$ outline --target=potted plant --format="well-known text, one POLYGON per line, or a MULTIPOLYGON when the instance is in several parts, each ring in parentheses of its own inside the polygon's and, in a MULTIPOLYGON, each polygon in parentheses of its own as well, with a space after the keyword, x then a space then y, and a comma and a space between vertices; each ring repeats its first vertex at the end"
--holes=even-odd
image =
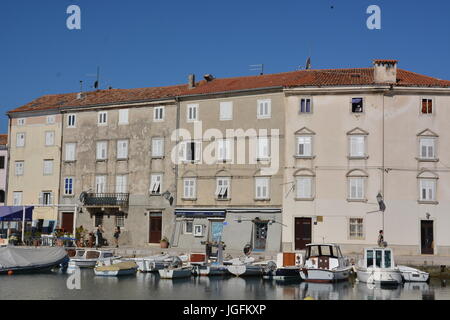
POLYGON ((160 240, 160 247, 163 248, 168 248, 169 244, 169 242, 167 238, 168 237, 162 237, 164 238, 160 240))

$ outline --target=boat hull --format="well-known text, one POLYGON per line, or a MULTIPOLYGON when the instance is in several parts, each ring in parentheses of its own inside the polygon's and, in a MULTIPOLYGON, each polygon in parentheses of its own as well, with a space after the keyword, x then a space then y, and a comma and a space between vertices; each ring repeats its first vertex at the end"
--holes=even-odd
POLYGON ((300 271, 300 275, 303 280, 307 282, 322 283, 326 283, 342 281, 348 280, 351 272, 351 266, 346 268, 329 270, 327 269, 303 268, 300 271))
POLYGON ((263 268, 259 266, 247 265, 231 265, 226 267, 229 273, 238 277, 257 276, 262 276, 263 274, 263 268))
POLYGON ((93 268, 96 266, 97 262, 104 262, 108 260, 108 261, 112 259, 113 260, 120 259, 120 257, 114 257, 114 258, 94 259, 86 259, 70 258, 70 260, 71 264, 80 268, 93 268))
POLYGON ((266 272, 266 273, 263 277, 264 279, 273 280, 278 280, 282 281, 287 280, 301 280, 300 272, 300 268, 292 268, 286 267, 284 268, 279 268, 275 270, 266 272))
POLYGON ((393 269, 365 268, 360 268, 356 268, 357 275, 357 279, 362 282, 371 284, 392 285, 397 285, 402 284, 403 280, 401 272, 397 268, 393 269))
POLYGON ((225 266, 212 266, 206 265, 208 266, 197 266, 195 269, 195 274, 199 276, 223 276, 228 275, 230 274, 227 267, 225 266))
POLYGON ((407 282, 428 282, 429 278, 429 273, 424 272, 417 269, 412 268, 404 266, 398 266, 404 281, 407 282))
POLYGON ((161 279, 169 279, 186 278, 191 276, 192 272, 191 268, 172 269, 165 268, 163 269, 158 270, 161 279))
POLYGON ((137 269, 138 268, 132 268, 130 269, 119 270, 109 271, 100 271, 94 270, 96 276, 119 276, 132 275, 136 273, 137 269))

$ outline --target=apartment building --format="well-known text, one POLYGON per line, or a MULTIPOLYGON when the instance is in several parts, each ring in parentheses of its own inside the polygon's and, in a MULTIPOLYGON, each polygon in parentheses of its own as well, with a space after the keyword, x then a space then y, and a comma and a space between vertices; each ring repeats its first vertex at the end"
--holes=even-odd
POLYGON ((57 110, 43 110, 33 111, 33 108, 39 108, 41 102, 37 101, 33 103, 8 112, 9 120, 9 155, 7 206, 25 206, 34 205, 33 218, 33 225, 37 231, 44 233, 51 233, 57 225, 57 208, 59 193, 59 179, 61 154, 60 150, 61 144, 61 116, 57 110))
POLYGON ((4 206, 6 201, 7 181, 7 170, 8 164, 7 166, 8 156, 8 135, 6 134, 2 134, 4 135, 0 135, 0 206, 4 206))
POLYGON ((449 208, 450 169, 448 162, 450 154, 444 147, 450 140, 447 124, 449 120, 450 82, 436 79, 399 69, 395 60, 375 60, 373 68, 358 69, 310 71, 311 77, 286 90, 286 163, 283 211, 283 222, 289 227, 283 228, 283 250, 302 250, 308 242, 339 242, 345 252, 361 252, 364 246, 376 245, 379 230, 384 230, 385 240, 400 254, 433 254, 448 255, 450 242, 447 231, 450 225, 449 208), (378 194, 382 196, 386 207, 384 214, 379 210, 378 194))

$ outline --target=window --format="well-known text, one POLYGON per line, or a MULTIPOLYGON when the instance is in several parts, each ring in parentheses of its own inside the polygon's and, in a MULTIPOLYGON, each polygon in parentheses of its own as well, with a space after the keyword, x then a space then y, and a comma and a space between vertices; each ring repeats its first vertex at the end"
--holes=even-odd
POLYGON ((103 215, 101 214, 97 214, 95 215, 95 219, 94 221, 95 227, 99 227, 98 226, 103 224, 103 215))
POLYGON ((258 100, 257 103, 258 108, 257 109, 257 117, 258 119, 269 118, 271 117, 271 101, 270 99, 266 99, 264 100, 258 100))
MULTIPOLYGON (((129 122, 129 109, 120 109, 119 112, 119 120, 118 124, 121 125, 130 123, 129 122)), ((106 121, 105 122, 106 124, 106 121)))
POLYGON ((116 178, 116 193, 127 193, 127 175, 117 175, 116 178))
POLYGON ((165 110, 164 106, 159 106, 161 107, 155 107, 154 110, 154 121, 164 121, 165 110))
POLYGON ((96 156, 97 160, 106 160, 107 158, 107 141, 101 141, 97 142, 97 149, 96 156))
POLYGON ((69 114, 67 117, 67 127, 71 128, 75 128, 76 124, 76 115, 74 114, 69 114))
POLYGON ((115 221, 116 227, 122 227, 120 228, 124 227, 125 216, 124 213, 118 213, 115 217, 115 221))
POLYGON ((367 250, 366 262, 367 266, 368 267, 374 266, 373 265, 374 251, 372 250, 367 250))
POLYGON ((188 104, 187 107, 187 121, 189 122, 198 121, 198 111, 199 105, 197 104, 188 104))
POLYGON ((107 125, 107 112, 105 111, 100 111, 102 112, 98 112, 98 125, 107 125))
POLYGON ((73 183, 74 179, 71 177, 66 177, 64 180, 64 195, 72 195, 74 194, 73 183))
POLYGON ((220 105, 220 120, 232 120, 233 116, 233 103, 231 102, 221 102, 220 105))
POLYGON ((216 183, 216 193, 215 191, 216 198, 222 200, 226 200, 230 199, 230 178, 217 178, 216 183))
POLYGON ((127 159, 128 157, 128 140, 118 140, 117 143, 117 159, 127 159))
POLYGON ((164 157, 164 138, 152 138, 152 157, 155 158, 160 158, 164 157))
POLYGON ((16 147, 24 147, 25 145, 25 133, 17 133, 16 138, 16 147))
POLYGON ((354 200, 363 200, 364 198, 364 178, 362 177, 353 177, 349 178, 349 199, 354 200))
POLYGON ((13 195, 13 204, 14 206, 18 206, 22 204, 22 192, 20 191, 16 192, 14 192, 13 195))
POLYGON ((255 198, 258 199, 269 199, 269 185, 270 179, 266 177, 257 177, 259 178, 255 178, 255 198))
POLYGON ((349 238, 352 239, 362 239, 364 238, 363 227, 363 219, 361 218, 350 218, 349 221, 349 238))
POLYGON ((228 139, 221 139, 217 141, 217 159, 218 161, 222 161, 231 160, 231 141, 228 139))
POLYGON ((385 250, 384 253, 384 267, 386 268, 390 268, 392 265, 391 251, 389 250, 385 250))
POLYGON ((95 187, 96 193, 106 193, 106 176, 104 175, 98 175, 100 176, 96 176, 96 185, 95 187))
POLYGON ((151 177, 150 193, 153 195, 160 195, 161 193, 162 187, 162 183, 163 175, 161 174, 152 174, 151 177))
POLYGON ((310 136, 298 136, 297 139, 297 156, 302 157, 311 157, 312 155, 312 137, 310 136))
POLYGON ((313 187, 312 189, 313 178, 311 177, 297 177, 296 180, 296 198, 299 199, 312 199, 313 197, 313 187))
POLYGON ((257 149, 257 159, 267 159, 270 157, 269 146, 269 138, 267 137, 260 137, 258 138, 257 149))
POLYGON ((42 205, 51 205, 53 199, 52 192, 46 191, 42 191, 40 195, 39 202, 42 205))
POLYGON ((76 143, 66 143, 65 146, 65 161, 75 161, 76 145, 76 143))
POLYGON ((48 146, 53 146, 54 144, 55 132, 53 131, 49 131, 45 132, 45 145, 48 146))
POLYGON ((365 157, 366 153, 365 150, 365 143, 366 137, 361 135, 351 135, 353 136, 349 136, 349 141, 350 157, 360 158, 361 157, 365 157))
POLYGON ((423 201, 436 201, 436 179, 420 179, 420 200, 423 201))
POLYGON ((183 181, 184 186, 183 191, 184 191, 183 196, 183 198, 188 199, 195 199, 196 195, 196 179, 194 178, 185 178, 183 181))
POLYGON ((21 118, 17 120, 17 124, 18 126, 22 126, 25 125, 26 121, 26 120, 25 118, 21 118))
POLYGON ((300 113, 311 113, 312 111, 312 100, 309 98, 302 98, 300 101, 300 113))
POLYGON ((5 169, 5 156, 0 156, 0 169, 5 169))
POLYGON ((352 113, 363 113, 363 98, 352 98, 351 105, 352 103, 352 113))
POLYGON ((201 161, 202 146, 201 142, 189 141, 185 141, 187 142, 181 142, 179 145, 179 156, 182 161, 189 161, 194 162, 201 161))
POLYGON ((48 124, 54 124, 55 122, 56 116, 54 115, 49 115, 48 117, 47 115, 46 122, 48 124))
POLYGON ((193 232, 193 222, 192 220, 188 220, 184 222, 184 234, 192 234, 193 232))
POLYGON ((376 250, 375 253, 375 259, 376 267, 382 267, 382 251, 380 250, 376 250))
POLYGON ((52 175, 53 173, 53 160, 44 160, 43 170, 43 174, 46 175, 52 175))
POLYGON ((426 99, 422 99, 421 112, 423 114, 432 114, 433 110, 433 101, 434 100, 425 98, 426 99))
POLYGON ((423 159, 434 159, 436 158, 435 151, 435 138, 420 138, 420 158, 423 159))
POLYGON ((15 164, 15 172, 16 176, 22 176, 24 173, 24 161, 16 161, 15 164))
POLYGON ((0 190, 0 203, 5 203, 5 192, 4 190, 0 190))

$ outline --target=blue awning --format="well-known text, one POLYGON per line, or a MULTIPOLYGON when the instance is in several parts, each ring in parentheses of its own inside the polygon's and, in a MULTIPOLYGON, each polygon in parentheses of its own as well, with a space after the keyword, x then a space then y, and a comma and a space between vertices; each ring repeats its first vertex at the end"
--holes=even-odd
POLYGON ((225 217, 225 210, 175 210, 175 216, 194 217, 204 218, 211 217, 225 217))
MULTIPOLYGON (((1 206, 0 209, 0 221, 22 221, 23 219, 23 207, 21 206, 1 206)), ((32 215, 34 207, 30 206, 29 207, 25 207, 25 220, 28 221, 32 221, 32 215)))

